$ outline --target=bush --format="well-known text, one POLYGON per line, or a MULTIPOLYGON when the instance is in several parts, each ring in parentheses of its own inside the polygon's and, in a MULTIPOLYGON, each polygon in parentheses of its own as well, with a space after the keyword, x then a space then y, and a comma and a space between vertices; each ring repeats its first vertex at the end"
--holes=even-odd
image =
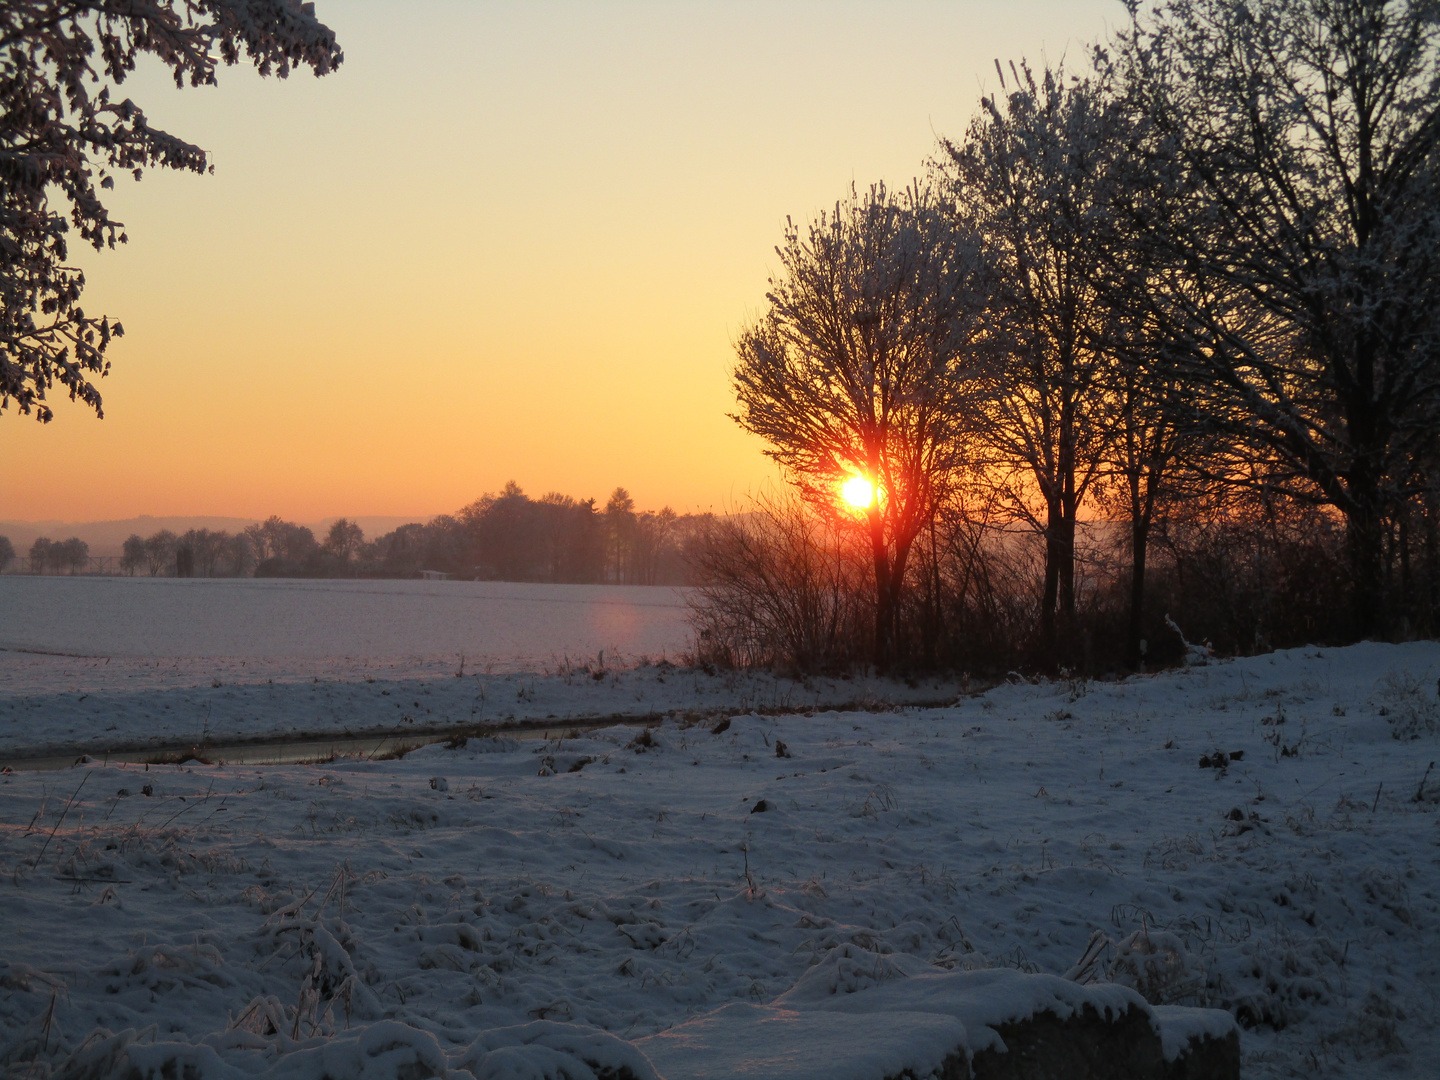
POLYGON ((874 627, 869 570, 851 538, 792 498, 761 497, 751 513, 714 520, 693 550, 693 571, 700 585, 690 601, 697 661, 725 666, 765 666, 800 672, 843 670, 857 665, 871 654, 874 627))
MULTIPOLYGON (((1183 663, 1186 639, 1224 656, 1347 640, 1347 581, 1343 529, 1333 514, 1317 508, 1233 497, 1164 521, 1151 544, 1143 627, 1149 668, 1183 663)), ((864 537, 841 518, 827 517, 795 498, 765 497, 745 513, 714 521, 693 547, 691 567, 700 585, 691 602, 697 661, 724 666, 765 667, 798 672, 836 672, 862 666, 870 656, 875 603, 864 537)), ((946 671, 989 677, 1049 667, 1038 628, 1044 560, 1043 537, 1029 529, 956 503, 947 507, 916 546, 907 574, 897 645, 897 672, 946 671)), ((1101 521, 1088 523, 1077 540, 1075 640, 1065 644, 1075 674, 1093 675, 1124 671, 1129 597, 1129 532, 1121 526, 1101 521)))

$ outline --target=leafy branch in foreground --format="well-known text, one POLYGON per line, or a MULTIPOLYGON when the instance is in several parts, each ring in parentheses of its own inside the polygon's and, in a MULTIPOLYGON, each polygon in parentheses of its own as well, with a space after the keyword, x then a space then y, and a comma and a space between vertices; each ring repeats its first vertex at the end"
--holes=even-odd
POLYGON ((83 272, 67 263, 70 230, 98 251, 127 241, 123 225, 112 218, 100 195, 124 172, 138 180, 147 167, 204 173, 211 168, 206 151, 151 125, 140 107, 117 92, 143 55, 149 54, 168 67, 178 87, 216 84, 216 67, 248 59, 263 76, 287 77, 294 68, 309 67, 318 77, 334 70, 343 58, 333 32, 314 18, 314 4, 274 0, 9 0, 0 7, 0 412, 11 406, 46 423, 54 417, 46 393, 57 384, 103 416, 101 397, 94 380, 108 373, 107 348, 124 331, 118 322, 86 315, 80 303, 85 282, 83 272))

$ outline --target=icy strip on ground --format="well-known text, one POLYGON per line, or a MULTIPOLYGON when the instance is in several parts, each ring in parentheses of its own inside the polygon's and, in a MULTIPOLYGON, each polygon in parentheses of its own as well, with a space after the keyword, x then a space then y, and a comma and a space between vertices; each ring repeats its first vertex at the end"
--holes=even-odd
POLYGON ((420 676, 257 681, 228 682, 216 675, 196 683, 193 671, 173 685, 158 684, 148 661, 14 660, 19 654, 0 652, 0 763, 58 754, 102 756, 108 751, 174 746, 197 747, 246 741, 319 739, 391 735, 402 739, 420 734, 523 724, 607 718, 657 719, 675 715, 722 716, 730 713, 788 711, 954 702, 969 686, 964 679, 885 680, 871 677, 792 679, 761 672, 724 672, 646 662, 627 668, 601 668, 596 663, 565 665, 550 673, 457 675, 454 671, 420 676), (33 669, 48 667, 51 689, 39 689, 33 669), (31 669, 23 679, 12 677, 17 667, 31 669))

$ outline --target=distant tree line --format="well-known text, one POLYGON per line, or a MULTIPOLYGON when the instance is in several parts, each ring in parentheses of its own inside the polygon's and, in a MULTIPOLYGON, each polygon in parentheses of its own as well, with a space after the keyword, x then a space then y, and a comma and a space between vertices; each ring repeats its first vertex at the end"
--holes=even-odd
POLYGON ((325 546, 332 552, 348 549, 345 565, 358 576, 415 576, 426 569, 465 578, 555 583, 680 584, 688 581, 691 549, 703 533, 708 516, 678 515, 667 506, 659 511, 638 511, 625 488, 616 488, 602 510, 593 499, 580 500, 553 492, 532 500, 512 480, 497 494, 487 494, 453 514, 436 517, 426 524, 409 524, 367 543, 352 524, 343 542, 335 535, 342 522, 333 525, 325 546))
POLYGON ((1430 0, 1181 0, 1130 6, 1130 23, 1093 50, 1085 72, 1011 65, 963 138, 943 140, 924 180, 903 191, 854 191, 807 224, 787 227, 763 314, 737 337, 736 421, 765 440, 796 492, 719 525, 705 555, 697 627, 714 659, 813 667, 868 662, 880 667, 1111 669, 1179 657, 1188 638, 1226 651, 1440 633, 1440 23, 1430 0), (855 477, 876 493, 852 508, 838 494, 855 477))
MULTIPOLYGON (((639 511, 625 488, 616 488, 604 507, 553 492, 532 500, 512 480, 497 494, 487 494, 453 514, 403 526, 369 541, 359 525, 344 517, 334 522, 321 540, 307 527, 273 516, 233 534, 223 530, 193 529, 181 534, 163 529, 147 537, 134 534, 125 540, 118 566, 126 575, 180 577, 417 577, 427 570, 466 579, 564 583, 681 584, 688 582, 698 546, 711 534, 711 515, 679 515, 667 507, 657 511, 639 511)), ((41 537, 29 549, 32 573, 81 573, 87 568, 88 545, 76 538, 61 542, 41 537)), ((0 536, 0 572, 15 560, 14 548, 8 539, 0 536)))
MULTIPOLYGON (((85 542, 75 537, 60 541, 42 537, 33 542, 28 553, 29 564, 32 573, 71 574, 84 572, 89 562, 89 549, 85 542)), ((7 537, 0 537, 0 571, 4 570, 17 557, 12 543, 7 537)))
POLYGON ((123 572, 132 575, 191 577, 246 576, 254 568, 254 551, 247 531, 233 535, 223 530, 193 529, 179 535, 169 530, 160 530, 146 539, 133 534, 124 542, 120 563, 123 572))

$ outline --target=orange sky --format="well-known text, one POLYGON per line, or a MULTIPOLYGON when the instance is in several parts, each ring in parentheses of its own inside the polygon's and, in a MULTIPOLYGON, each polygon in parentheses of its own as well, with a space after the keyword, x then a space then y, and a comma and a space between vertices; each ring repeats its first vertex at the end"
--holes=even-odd
POLYGON ((803 218, 842 195, 851 181, 902 184, 921 172, 937 135, 961 135, 982 92, 996 87, 993 59, 1082 57, 1083 47, 1124 16, 1117 0, 955 0, 951 2, 536 2, 321 0, 317 12, 338 34, 347 58, 335 76, 261 80, 246 68, 222 70, 219 89, 177 91, 151 70, 125 85, 152 120, 213 152, 214 176, 148 174, 141 184, 119 181, 110 204, 132 238, 125 249, 86 257, 86 311, 119 316, 128 334, 112 348, 103 421, 62 399, 48 427, 8 412, 0 416, 0 519, 90 520, 148 514, 207 514, 315 520, 332 514, 432 514, 452 510, 513 478, 534 495, 549 490, 600 498, 622 483, 644 508, 721 509, 774 475, 757 443, 727 419, 732 338, 760 309, 785 215, 803 218))

